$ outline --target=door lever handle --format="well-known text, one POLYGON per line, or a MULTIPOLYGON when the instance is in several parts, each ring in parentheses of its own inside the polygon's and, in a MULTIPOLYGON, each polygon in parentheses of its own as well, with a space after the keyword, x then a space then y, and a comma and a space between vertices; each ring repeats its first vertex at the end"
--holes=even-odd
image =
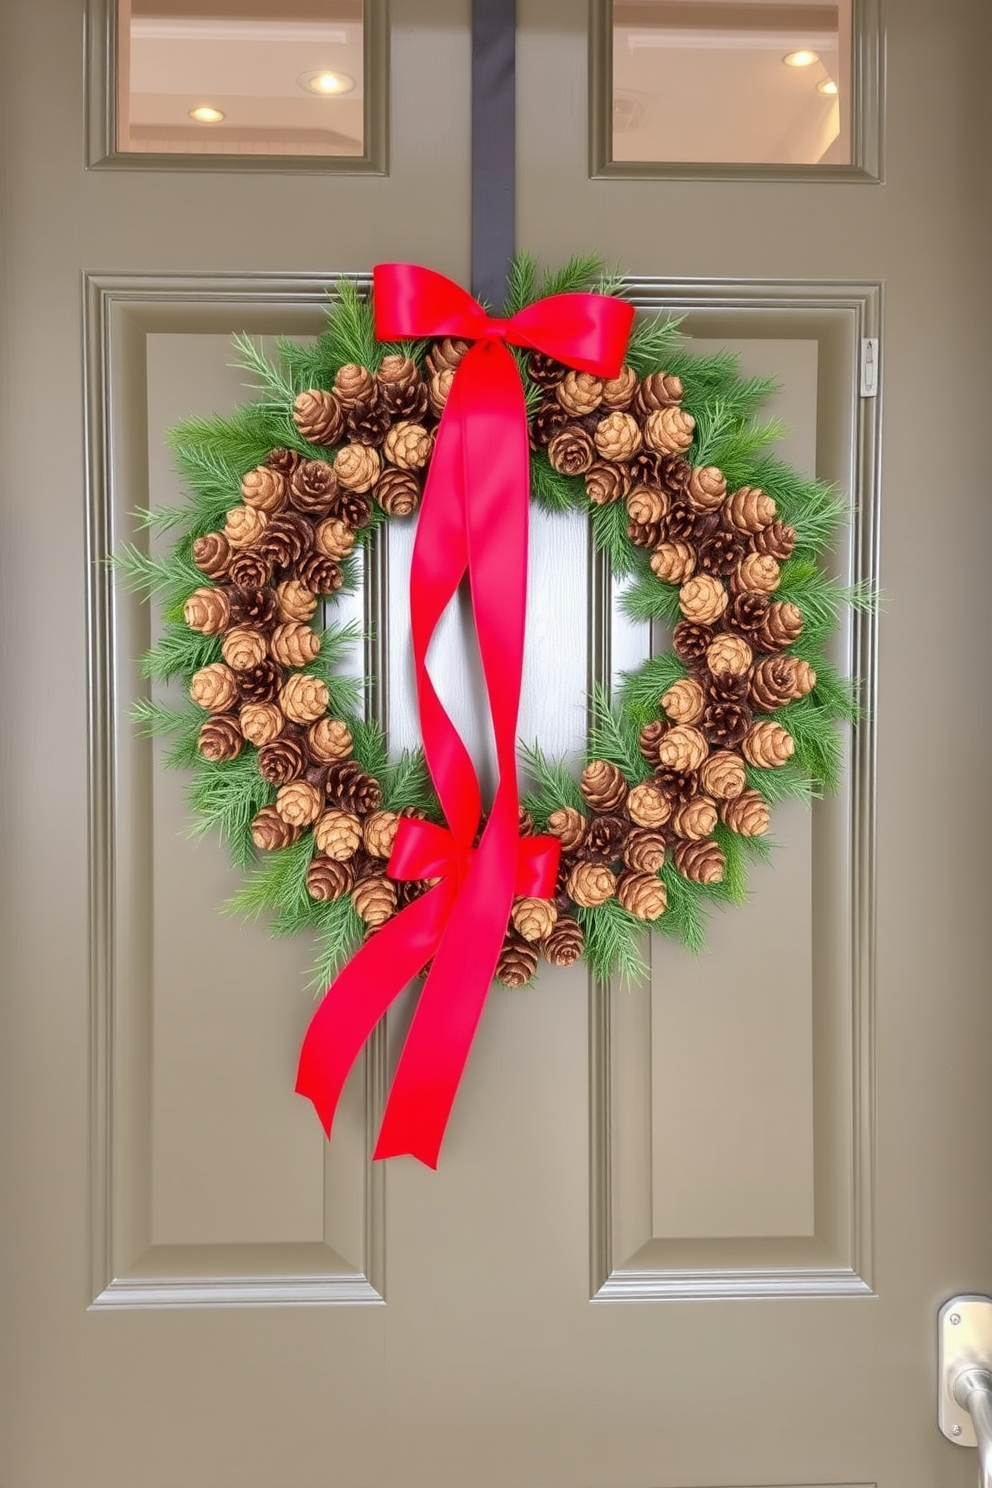
POLYGON ((942 1433, 957 1445, 978 1448, 979 1488, 992 1488, 992 1297, 962 1295, 950 1299, 940 1310, 938 1321, 939 1345, 938 1418, 942 1433))
POLYGON ((976 1368, 965 1368, 955 1379, 952 1386, 952 1394, 957 1404, 969 1413, 974 1428, 979 1455, 979 1474, 980 1488, 992 1488, 992 1374, 988 1369, 976 1368))

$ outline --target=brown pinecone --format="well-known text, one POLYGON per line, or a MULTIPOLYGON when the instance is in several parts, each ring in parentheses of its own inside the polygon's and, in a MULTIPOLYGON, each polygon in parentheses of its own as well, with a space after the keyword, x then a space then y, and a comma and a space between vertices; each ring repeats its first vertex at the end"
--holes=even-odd
POLYGON ((376 501, 390 517, 404 517, 410 515, 416 508, 420 499, 420 486, 418 480, 412 473, 393 468, 387 467, 382 473, 372 493, 376 501))
POLYGON ((709 702, 743 704, 747 702, 749 687, 749 675, 724 671, 700 674, 705 684, 709 702))
POLYGON ((655 766, 659 764, 659 758, 658 751, 661 740, 668 729, 668 724, 664 720, 656 719, 643 726, 639 733, 638 744, 641 755, 650 765, 655 766))
POLYGON ((638 919, 647 922, 655 921, 664 913, 667 906, 667 895, 665 885, 657 876, 629 870, 621 875, 617 887, 617 898, 624 909, 638 919))
POLYGON ((413 359, 400 355, 389 355, 384 357, 378 369, 377 378, 382 403, 394 419, 420 419, 426 411, 428 405, 427 388, 413 359))
POLYGON ((777 561, 766 554, 758 553, 749 553, 741 559, 734 576, 735 584, 739 590, 769 594, 773 593, 778 587, 780 580, 780 567, 777 561))
POLYGON ((263 703, 271 702, 276 698, 282 678, 282 671, 271 658, 267 658, 250 670, 240 673, 238 677, 238 691, 242 704, 263 703))
POLYGON ((557 401, 548 400, 539 406, 530 420, 530 440, 532 448, 537 449, 546 448, 553 437, 568 425, 570 421, 569 416, 557 401))
POLYGON ((663 825, 671 815, 671 803, 655 782, 645 781, 633 786, 628 795, 626 805, 627 814, 638 827, 657 828, 663 825))
POLYGON ((698 553, 699 566, 703 572, 718 576, 729 576, 737 567, 745 555, 744 539, 727 531, 718 531, 700 545, 698 553))
POLYGON ((361 821, 353 813, 337 808, 331 808, 320 815, 314 825, 314 840, 318 851, 337 861, 345 862, 353 858, 363 843, 363 830, 361 821))
POLYGON ((354 744, 351 733, 345 721, 323 717, 307 729, 307 744, 311 756, 318 764, 328 764, 349 758, 354 744))
POLYGON ((431 375, 428 387, 428 395, 429 405, 432 413, 438 420, 442 416, 454 378, 454 371, 450 369, 445 369, 431 375))
POLYGON ((438 373, 448 370, 454 371, 463 357, 469 349, 469 343, 463 340, 450 338, 445 338, 434 343, 427 357, 427 362, 433 373, 438 373))
POLYGON ((294 401, 293 420, 301 436, 311 444, 332 447, 340 442, 344 427, 344 420, 341 406, 333 392, 317 389, 310 389, 297 395, 294 401))
POLYGON ((752 724, 742 744, 742 752, 749 763, 760 768, 774 768, 784 765, 794 752, 795 742, 787 730, 773 720, 762 720, 752 724))
POLYGON ((271 516, 285 505, 287 496, 286 479, 282 473, 267 465, 254 468, 245 474, 241 482, 241 494, 245 504, 271 516))
POLYGON ((695 550, 689 542, 669 539, 658 544, 650 560, 651 570, 660 581, 676 585, 684 584, 693 574, 696 560, 695 550))
POLYGON ((697 574, 685 582, 679 589, 679 604, 684 618, 699 624, 710 624, 721 617, 728 603, 727 592, 721 581, 709 575, 697 574))
POLYGON ((707 519, 684 500, 677 499, 671 503, 666 523, 666 529, 670 540, 697 543, 705 539, 700 530, 707 519))
POLYGON ((304 667, 314 660, 320 651, 320 638, 308 624, 294 621, 289 621, 276 626, 269 640, 269 646, 272 657, 282 666, 288 668, 297 668, 304 667))
POLYGON ((595 811, 606 814, 616 811, 621 807, 626 798, 628 787, 622 771, 614 765, 602 760, 592 760, 583 770, 580 782, 580 787, 583 798, 595 811))
POLYGON ((245 739, 259 749, 277 738, 285 726, 285 720, 278 706, 270 702, 245 704, 240 708, 239 725, 245 739))
POLYGON ((306 588, 318 595, 330 594, 338 591, 343 583, 343 572, 339 564, 319 553, 311 553, 302 559, 296 567, 296 572, 299 582, 306 588))
POLYGON ((786 561, 791 555, 795 547, 797 536, 794 528, 778 520, 752 536, 751 540, 755 552, 768 555, 781 562, 786 561))
POLYGON ((202 724, 198 736, 197 747, 205 759, 214 762, 233 759, 240 753, 243 739, 237 717, 229 714, 218 714, 210 717, 202 724))
POLYGON ((617 377, 604 381, 602 401, 604 406, 611 410, 627 411, 633 404, 638 388, 638 378, 632 367, 625 365, 617 377))
POLYGON ((283 713, 294 722, 305 724, 314 722, 326 713, 329 701, 328 685, 321 679, 304 673, 296 673, 287 678, 280 689, 279 698, 283 713))
POLYGON ((673 634, 673 647, 677 656, 689 666, 702 661, 715 633, 709 626, 692 621, 682 620, 675 626, 673 634))
POLYGON ((714 675, 727 674, 743 677, 748 673, 753 661, 752 648, 746 640, 734 633, 724 633, 715 637, 707 649, 706 656, 707 666, 714 675))
POLYGON ((376 396, 378 391, 375 376, 365 367, 349 362, 339 369, 334 379, 333 390, 343 409, 350 410, 357 402, 365 402, 376 396))
POLYGON ((410 421, 400 421, 391 427, 385 439, 384 452, 386 459, 396 467, 408 471, 422 469, 428 464, 433 446, 433 437, 422 424, 410 421))
POLYGON ((742 487, 727 497, 724 509, 727 520, 735 527, 748 534, 754 534, 766 527, 775 519, 776 512, 774 500, 758 488, 742 487))
POLYGON ((353 878, 350 866, 327 857, 315 856, 309 864, 307 874, 307 889, 310 896, 316 900, 324 902, 339 899, 349 892, 352 886, 353 878))
POLYGON ((770 812, 767 804, 758 791, 751 789, 745 789, 736 797, 721 803, 720 812, 721 818, 732 831, 744 836, 761 836, 767 831, 770 821, 770 812))
POLYGON ((723 505, 727 491, 726 480, 721 470, 714 466, 692 468, 688 483, 688 496, 691 504, 703 510, 714 510, 723 505))
POLYGON ((567 891, 573 902, 581 907, 590 908, 604 903, 614 895, 616 888, 616 878, 609 866, 587 862, 579 862, 570 871, 567 878, 567 891))
POLYGON ((558 912, 554 902, 544 898, 524 897, 515 900, 511 913, 512 924, 520 936, 527 942, 536 942, 544 940, 551 932, 557 920, 558 912))
POLYGON ((778 601, 771 604, 764 620, 755 633, 755 644, 758 651, 772 653, 779 651, 792 644, 797 640, 803 629, 803 618, 799 609, 789 601, 778 601))
POLYGON ((312 619, 317 607, 317 595, 303 585, 296 579, 289 579, 279 584, 275 594, 275 603, 280 619, 285 622, 304 622, 312 619))
POLYGON ((596 455, 595 446, 589 433, 577 425, 571 424, 555 435, 548 445, 548 457, 553 468, 566 475, 579 475, 588 472, 594 463, 596 455))
POLYGON ((638 826, 630 832, 624 844, 623 859, 626 866, 637 872, 656 875, 664 865, 666 849, 665 840, 661 832, 638 826))
POLYGON ((526 985, 533 977, 537 969, 538 951, 514 930, 508 928, 495 970, 495 979, 507 988, 518 989, 526 985))
POLYGON ((274 805, 265 805, 257 814, 252 823, 251 832, 253 843, 256 848, 263 851, 277 850, 289 846, 298 841, 302 833, 302 829, 292 826, 281 818, 274 805))
POLYGON ((259 542, 265 531, 269 520, 264 512, 251 506, 239 505, 227 511, 223 533, 231 547, 235 549, 247 548, 259 542))
POLYGON ((753 593, 739 593, 733 596, 725 616, 725 624, 734 631, 745 636, 750 636, 760 629, 769 613, 770 601, 766 595, 753 593))
POLYGON ((672 817, 671 828, 675 835, 681 838, 697 841, 707 838, 713 831, 718 819, 718 812, 715 802, 706 796, 698 795, 675 807, 672 817))
POLYGON ((660 371, 648 375, 642 381, 636 395, 636 405, 639 412, 645 416, 652 412, 677 404, 683 396, 683 386, 680 377, 660 371))
POLYGON ((322 805, 322 798, 320 790, 308 781, 303 779, 297 779, 281 786, 276 795, 275 807, 280 817, 291 826, 304 829, 315 821, 320 813, 322 805))
POLYGON ((224 637, 221 648, 224 661, 236 672, 250 672, 264 660, 268 651, 267 641, 264 633, 251 627, 244 626, 230 629, 224 637))
POLYGON ((518 830, 521 837, 534 835, 536 831, 536 826, 532 816, 524 804, 521 803, 518 808, 518 830))
POLYGON ((686 771, 660 766, 655 770, 652 778, 673 803, 683 803, 694 797, 698 792, 699 773, 694 770, 686 771))
POLYGON ((298 779, 304 774, 308 762, 307 753, 298 730, 284 732, 259 750, 258 761, 259 774, 271 784, 281 786, 298 779))
POLYGON ((560 967, 570 967, 580 959, 584 946, 584 934, 582 928, 574 918, 559 913, 557 922, 550 934, 541 946, 541 952, 549 964, 560 967))
POLYGON ((716 749, 731 749, 740 745, 746 735, 751 722, 751 714, 744 705, 733 703, 714 703, 706 711, 702 724, 703 729, 710 744, 716 749))
POLYGON ((709 751, 703 733, 695 727, 687 724, 677 724, 668 730, 659 743, 659 761, 661 766, 684 773, 698 770, 709 751))
POLYGON ((588 824, 585 816, 574 807, 561 807, 549 814, 546 831, 559 839, 565 852, 572 852, 579 848, 584 840, 588 824))
POLYGON ((746 784, 746 774, 744 764, 739 754, 731 751, 717 751, 709 756, 701 768, 699 775, 700 786, 706 794, 719 800, 731 799, 741 794, 746 784))
POLYGON ((371 875, 362 878, 356 883, 352 891, 352 900, 355 910, 367 926, 374 928, 386 923, 397 910, 397 889, 394 881, 382 875, 371 875))
POLYGON ((277 610, 277 598, 269 587, 232 587, 228 593, 231 623, 236 626, 252 626, 266 631, 276 618, 277 610))
POLYGON ((654 549, 660 544, 664 534, 664 523, 660 522, 643 524, 629 519, 627 527, 628 538, 636 545, 649 550, 654 549))
POLYGON ((642 484, 635 487, 630 491, 626 499, 628 514, 632 522, 641 525, 661 524, 668 513, 670 502, 665 492, 642 484))
POLYGON ((364 847, 371 857, 388 860, 392 853, 400 820, 399 813, 379 809, 366 817, 362 825, 364 847))
POLYGON ((349 437, 355 442, 372 447, 381 446, 393 421, 393 415, 383 402, 377 396, 373 401, 356 403, 347 413, 347 425, 349 437))
POLYGON ((594 413, 601 403, 603 394, 603 382, 592 373, 569 369, 556 387, 555 393, 563 408, 574 418, 580 418, 594 413))
POLYGON ((222 589, 205 586, 194 591, 185 601, 183 611, 184 621, 189 628, 205 636, 218 635, 226 630, 230 621, 230 604, 226 592, 222 589))
POLYGON ((365 493, 360 493, 350 490, 341 490, 331 509, 333 517, 345 522, 351 529, 357 530, 367 525, 371 517, 372 504, 370 496, 365 493))
POLYGON ((676 680, 660 699, 660 704, 669 719, 678 724, 694 725, 702 718, 706 705, 706 695, 700 683, 694 677, 676 680))
POLYGON ((303 516, 287 511, 273 518, 258 544, 259 552, 277 568, 292 570, 312 547, 312 528, 303 516))
POLYGON ((670 454, 656 455, 659 485, 674 500, 683 501, 687 500, 692 468, 682 455, 670 454))
POLYGON ((379 478, 382 466, 380 455, 376 449, 360 443, 347 443, 338 449, 334 462, 334 471, 340 487, 363 494, 369 491, 379 478))
POLYGON ((256 590, 265 589, 271 582, 274 566, 271 558, 257 549, 250 549, 233 552, 228 568, 227 576, 236 588, 246 590, 256 590))
POLYGON ((690 447, 694 436, 695 422, 693 416, 680 407, 671 406, 649 413, 644 420, 643 435, 645 444, 659 453, 681 453, 690 447))
POLYGON ((378 810, 382 804, 382 790, 377 780, 365 772, 354 759, 333 763, 329 766, 325 786, 327 799, 345 810, 363 816, 378 810))
MULTIPOLYGON (((346 558, 355 548, 355 534, 351 525, 341 515, 332 515, 321 522, 314 528, 314 544, 316 551, 336 561, 346 558)), ((346 504, 353 500, 360 502, 363 498, 348 494, 340 499, 346 504)))
POLYGON ((233 705, 237 696, 239 679, 231 668, 223 663, 215 662, 201 668, 191 678, 189 692, 193 702, 210 713, 226 713, 233 705))
POLYGON ((722 882, 725 875, 726 858, 718 843, 712 839, 706 838, 699 840, 680 840, 674 847, 674 861, 677 871, 688 880, 706 885, 710 885, 722 882))
POLYGON ((642 446, 628 464, 631 485, 641 484, 662 487, 662 456, 655 451, 642 446))
POLYGON ((288 479, 297 467, 302 458, 298 451, 283 447, 271 450, 265 461, 266 466, 277 471, 288 479))
MULTIPOLYGON (((752 703, 757 712, 773 713, 796 697, 805 694, 796 690, 798 681, 797 658, 785 655, 767 657, 756 666, 750 684, 752 703)), ((808 664, 802 663, 809 671, 808 664)))
POLYGON ((585 473, 585 485, 588 499, 596 505, 604 505, 611 504, 625 495, 630 487, 629 471, 626 467, 595 461, 585 473))
POLYGON ((554 388, 560 383, 568 369, 564 364, 538 351, 532 351, 528 357, 527 366, 527 372, 532 381, 543 388, 554 388))
POLYGON ((641 446, 642 442, 641 432, 636 420, 630 414, 620 411, 612 411, 599 421, 594 432, 594 440, 598 453, 603 460, 615 463, 622 463, 630 460, 641 446))
POLYGON ((207 576, 216 579, 221 577, 226 573, 231 556, 231 548, 224 534, 219 532, 211 532, 195 539, 192 545, 192 556, 194 564, 207 576))
POLYGON ((616 815, 594 817, 590 822, 580 846, 576 850, 577 856, 583 861, 608 865, 621 857, 624 842, 630 827, 629 821, 616 815))

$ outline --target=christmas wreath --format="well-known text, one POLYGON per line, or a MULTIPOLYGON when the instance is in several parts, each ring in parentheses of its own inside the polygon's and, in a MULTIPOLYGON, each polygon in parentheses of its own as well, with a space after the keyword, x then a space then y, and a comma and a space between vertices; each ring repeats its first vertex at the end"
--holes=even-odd
MULTIPOLYGON (((478 332, 516 360, 526 410, 531 500, 552 513, 582 513, 616 575, 625 576, 628 613, 671 626, 671 647, 590 700, 588 750, 577 771, 531 744, 520 752, 529 782, 513 833, 534 850, 520 857, 495 962, 495 979, 513 989, 530 982, 542 960, 564 967, 584 958, 597 977, 638 976, 646 926, 700 950, 708 906, 744 901, 749 860, 766 856, 771 807, 836 787, 841 756, 840 725, 857 716, 853 688, 828 659, 828 640, 844 607, 869 601, 831 578, 821 559, 847 507, 834 490, 784 465, 768 449, 781 430, 755 417, 772 384, 740 375, 734 356, 693 354, 673 319, 625 318, 621 362, 604 375, 533 348, 527 328, 545 307, 622 303, 623 281, 605 281, 595 260, 575 259, 538 285, 536 263, 524 254, 512 266, 504 315, 478 332)), ((143 675, 163 684, 180 680, 186 701, 143 698, 133 712, 144 732, 170 738, 165 763, 190 769, 194 832, 218 829, 247 878, 229 907, 250 917, 269 913, 274 934, 312 930, 318 943, 316 986, 323 988, 355 950, 432 893, 446 872, 440 834, 450 816, 422 750, 391 759, 382 730, 365 716, 361 686, 341 673, 341 660, 358 636, 332 620, 335 597, 356 583, 356 555, 384 521, 416 521, 446 405, 467 399, 457 380, 471 343, 458 335, 382 340, 382 310, 344 281, 329 300, 326 329, 312 345, 280 341, 276 363, 242 335, 235 344, 261 395, 229 417, 189 417, 171 435, 188 494, 180 506, 140 513, 141 523, 173 543, 166 556, 150 556, 147 543, 121 547, 116 562, 130 586, 161 598, 163 633, 143 659, 143 675)), ((484 835, 486 817, 475 813, 473 852, 484 835)), ((420 970, 438 947, 422 940, 420 970)))

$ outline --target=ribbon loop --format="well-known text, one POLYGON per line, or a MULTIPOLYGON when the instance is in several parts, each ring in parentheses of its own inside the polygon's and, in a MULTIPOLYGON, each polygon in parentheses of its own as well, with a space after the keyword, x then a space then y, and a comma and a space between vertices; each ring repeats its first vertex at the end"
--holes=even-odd
POLYGON ((447 337, 475 342, 458 364, 439 427, 423 496, 411 571, 411 612, 414 664, 425 756, 448 826, 401 819, 387 871, 395 879, 439 881, 372 936, 330 987, 304 1038, 296 1090, 312 1099, 328 1134, 344 1080, 379 1018, 415 973, 432 961, 390 1092, 374 1157, 408 1153, 435 1167, 445 1126, 499 957, 514 895, 548 897, 554 892, 561 843, 553 837, 520 838, 515 755, 526 607, 529 447, 524 393, 510 345, 531 349, 606 379, 620 374, 634 312, 628 303, 595 294, 551 295, 508 318, 492 317, 466 290, 432 270, 409 264, 382 264, 373 271, 376 331, 381 340, 447 337), (439 698, 426 665, 427 651, 442 614, 467 572, 495 742, 499 784, 480 837, 481 793, 469 754, 439 698))

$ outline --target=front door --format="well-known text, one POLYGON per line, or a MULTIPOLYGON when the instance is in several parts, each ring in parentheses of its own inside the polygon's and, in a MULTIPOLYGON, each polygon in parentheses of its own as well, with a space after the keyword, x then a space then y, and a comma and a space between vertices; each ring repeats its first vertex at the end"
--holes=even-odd
MULTIPOLYGON (((229 337, 314 334, 327 283, 390 258, 426 263, 465 282, 469 274, 469 0, 392 0, 388 17, 388 171, 246 170, 233 163, 165 170, 153 124, 131 118, 139 150, 124 169, 83 166, 100 132, 107 12, 96 0, 8 0, 3 17, 4 662, 0 1170, 3 1192, 1 1477, 8 1488, 339 1484, 383 1488, 870 1484, 902 1488, 971 1483, 977 1464, 936 1431, 935 1313, 950 1293, 992 1291, 984 1061, 992 1030, 983 966, 987 610, 982 380, 988 309, 981 213, 985 19, 966 0, 890 7, 884 182, 589 178, 587 9, 571 0, 519 0, 517 241, 551 264, 590 248, 621 264, 639 306, 680 313, 697 343, 736 348, 747 370, 777 376, 791 462, 839 483, 860 507, 836 554, 842 580, 882 577, 881 618, 844 632, 837 660, 864 679, 865 721, 846 744, 839 796, 775 819, 780 849, 746 909, 720 917, 701 959, 662 945, 645 988, 595 987, 578 970, 543 972, 533 990, 491 993, 436 1174, 406 1159, 370 1166, 368 1141, 410 1006, 402 1005, 355 1073, 330 1147, 292 1088, 297 1048, 314 1004, 303 980, 313 951, 215 913, 239 882, 215 842, 190 842, 182 778, 164 772, 126 718, 152 620, 108 579, 106 551, 133 533, 132 509, 177 499, 164 433, 182 415, 228 410, 243 396, 229 337), (879 339, 883 372, 875 397, 861 397, 861 341, 879 339)), ((628 623, 577 519, 535 516, 523 737, 554 753, 580 747, 589 678, 608 681, 662 639, 628 623)), ((404 617, 409 540, 396 529, 355 600, 394 746, 415 741, 404 617)), ((450 633, 439 664, 470 725, 475 674, 450 633)), ((182 6, 134 9, 171 25, 182 6)))

